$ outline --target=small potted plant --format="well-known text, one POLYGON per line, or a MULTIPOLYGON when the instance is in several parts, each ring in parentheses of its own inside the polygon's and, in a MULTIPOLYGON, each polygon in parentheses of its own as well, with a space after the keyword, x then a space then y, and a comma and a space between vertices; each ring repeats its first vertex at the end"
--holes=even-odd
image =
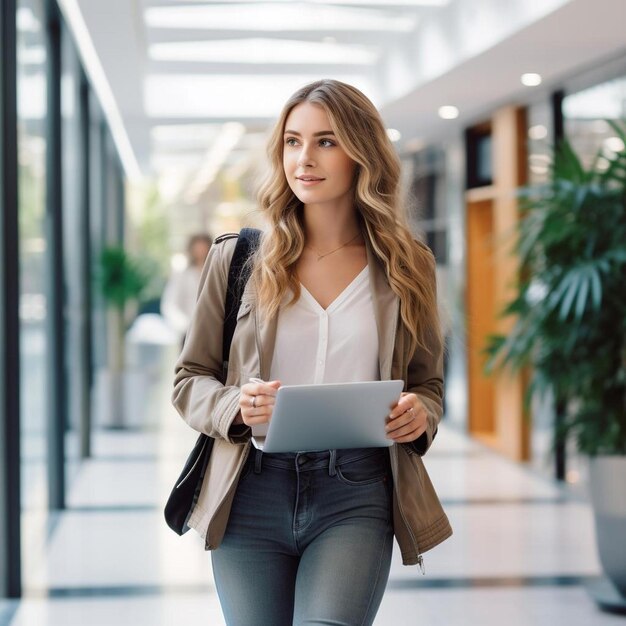
POLYGON ((130 255, 120 246, 107 246, 101 251, 97 268, 96 281, 101 295, 107 306, 107 329, 108 333, 107 354, 107 369, 100 374, 97 414, 101 416, 99 421, 103 425, 120 427, 125 425, 124 379, 125 375, 125 335, 127 327, 127 317, 130 305, 137 303, 148 282, 148 276, 141 263, 130 255))
POLYGON ((618 152, 598 153, 590 166, 585 167, 571 146, 565 141, 555 150, 548 184, 522 190, 522 213, 517 232, 516 247, 522 266, 516 297, 503 310, 504 315, 515 317, 513 328, 507 336, 489 337, 487 369, 531 367, 529 394, 550 392, 556 406, 562 408, 554 443, 574 439, 580 452, 589 456, 589 489, 594 510, 599 554, 604 571, 615 587, 593 592, 602 609, 626 611, 626 394, 626 157, 624 124, 610 123, 622 145, 618 152))

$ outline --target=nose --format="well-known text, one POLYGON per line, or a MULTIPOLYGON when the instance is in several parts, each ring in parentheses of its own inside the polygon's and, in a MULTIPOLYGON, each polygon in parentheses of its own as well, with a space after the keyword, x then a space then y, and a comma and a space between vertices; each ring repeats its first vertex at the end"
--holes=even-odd
POLYGON ((303 145, 303 146, 298 156, 297 165, 300 167, 310 167, 315 165, 309 149, 307 145, 303 145))

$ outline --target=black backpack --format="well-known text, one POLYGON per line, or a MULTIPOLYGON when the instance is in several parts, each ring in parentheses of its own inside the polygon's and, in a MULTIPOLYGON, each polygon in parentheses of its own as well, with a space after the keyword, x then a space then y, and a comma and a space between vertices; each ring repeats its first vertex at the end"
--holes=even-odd
MULTIPOLYGON (((164 513, 168 526, 181 536, 189 530, 188 521, 199 496, 202 484, 214 442, 213 438, 201 433, 198 438, 170 494, 165 506, 164 513)), ((261 232, 257 229, 245 228, 238 235, 232 233, 223 235, 215 239, 216 244, 228 239, 238 238, 229 269, 227 291, 226 289, 222 353, 223 367, 223 382, 225 382, 231 344, 237 321, 237 314, 240 307, 242 294, 250 274, 251 267, 247 262, 259 245, 261 232)))

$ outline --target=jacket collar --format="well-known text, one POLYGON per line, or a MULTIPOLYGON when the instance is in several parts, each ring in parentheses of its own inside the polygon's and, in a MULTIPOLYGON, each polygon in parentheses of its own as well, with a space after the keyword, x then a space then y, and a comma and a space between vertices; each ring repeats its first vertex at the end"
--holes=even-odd
MULTIPOLYGON (((368 236, 364 231, 364 235, 369 271, 369 280, 377 329, 379 348, 379 369, 381 380, 385 380, 391 378, 392 361, 398 322, 399 298, 391 289, 387 280, 385 268, 375 254, 368 236)), ((258 307, 255 306, 257 337, 260 361, 259 365, 260 375, 263 380, 269 380, 271 365, 275 345, 278 317, 269 319, 259 313, 258 307)), ((252 281, 248 281, 244 293, 243 300, 256 301, 256 294, 252 281)))

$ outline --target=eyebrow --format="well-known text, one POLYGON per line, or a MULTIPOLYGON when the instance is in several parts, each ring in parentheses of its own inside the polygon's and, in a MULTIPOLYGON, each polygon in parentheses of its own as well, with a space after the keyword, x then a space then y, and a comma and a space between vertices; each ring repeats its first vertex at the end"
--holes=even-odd
MULTIPOLYGON (((331 130, 324 130, 326 131, 321 131, 313 133, 313 136, 316 137, 326 135, 333 135, 334 137, 334 132, 331 130)), ((292 130, 285 130, 283 135, 292 134, 298 136, 302 136, 299 132, 292 130)))

